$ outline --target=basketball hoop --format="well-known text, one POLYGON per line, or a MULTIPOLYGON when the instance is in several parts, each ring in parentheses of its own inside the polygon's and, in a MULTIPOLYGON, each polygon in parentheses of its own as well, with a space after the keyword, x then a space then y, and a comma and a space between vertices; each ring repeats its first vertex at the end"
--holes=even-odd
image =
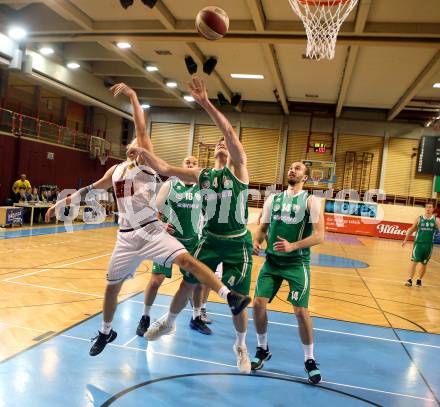
POLYGON ((325 58, 330 60, 334 58, 337 36, 343 22, 355 6, 358 0, 330 0, 326 1, 316 0, 289 0, 291 6, 293 10, 303 22, 308 39, 306 55, 308 58, 318 60, 325 58))

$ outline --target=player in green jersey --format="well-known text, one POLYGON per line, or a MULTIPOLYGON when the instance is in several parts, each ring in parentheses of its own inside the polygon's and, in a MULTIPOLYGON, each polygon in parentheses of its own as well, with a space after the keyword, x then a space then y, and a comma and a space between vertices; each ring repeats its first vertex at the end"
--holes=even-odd
POLYGON ((252 370, 261 370, 265 361, 271 359, 267 338, 267 330, 268 320, 266 308, 268 303, 274 298, 284 280, 288 282, 289 288, 288 301, 292 304, 298 323, 299 334, 302 342, 305 356, 305 368, 310 382, 314 384, 319 383, 321 376, 313 355, 313 331, 312 322, 308 310, 308 306, 310 287, 310 247, 322 243, 324 239, 324 219, 319 199, 308 194, 303 188, 304 183, 308 178, 308 169, 302 162, 294 162, 288 172, 288 189, 283 192, 269 196, 264 205, 263 212, 259 228, 254 236, 254 254, 259 255, 263 241, 268 238, 266 260, 259 273, 253 304, 253 311, 254 323, 256 328, 258 345, 255 357, 252 361, 252 370))
MULTIPOLYGON (((162 186, 156 198, 156 206, 160 215, 160 219, 165 223, 168 232, 183 244, 190 254, 193 254, 198 242, 202 220, 202 204, 198 184, 187 184, 175 179, 166 181, 162 186)), ((157 295, 158 290, 165 278, 172 278, 172 268, 153 263, 152 274, 144 294, 144 311, 136 330, 137 335, 143 336, 150 326, 150 310, 157 295)), ((183 280, 179 289, 183 291, 182 295, 192 295, 193 311, 193 317, 190 322, 190 327, 195 330, 208 335, 212 333, 202 319, 202 304, 203 288, 194 289, 199 282, 189 273, 180 268, 183 275, 183 280)), ((188 156, 183 161, 183 168, 198 168, 198 162, 196 157, 188 156)))
POLYGON ((425 206, 425 212, 424 216, 419 216, 407 231, 406 236, 402 244, 402 248, 406 245, 408 238, 416 231, 411 259, 412 263, 408 278, 404 285, 408 286, 412 286, 412 281, 416 271, 417 264, 420 263, 421 267, 420 275, 416 282, 417 287, 422 287, 422 280, 426 272, 427 266, 431 256, 434 243, 435 232, 440 231, 440 221, 434 216, 434 205, 433 201, 428 201, 425 206))
MULTIPOLYGON (((242 294, 247 295, 250 289, 252 262, 252 242, 251 235, 246 226, 248 213, 247 203, 249 178, 247 168, 247 158, 242 145, 235 131, 225 116, 214 107, 209 100, 207 90, 203 80, 194 77, 190 83, 190 89, 195 101, 201 105, 222 132, 224 137, 216 146, 214 151, 215 161, 215 168, 195 169, 184 169, 170 165, 149 151, 134 147, 132 151, 141 154, 157 172, 166 176, 175 176, 186 182, 198 182, 204 200, 206 221, 205 232, 194 254, 195 257, 213 269, 222 261, 223 265, 222 282, 242 294)), ((247 313, 242 313, 238 316, 233 318, 236 334, 236 341, 233 347, 240 372, 249 373, 251 369, 251 365, 245 341, 248 318, 247 313)), ((168 328, 160 323, 155 326, 151 326, 146 334, 147 338, 155 339, 168 332, 168 328)))

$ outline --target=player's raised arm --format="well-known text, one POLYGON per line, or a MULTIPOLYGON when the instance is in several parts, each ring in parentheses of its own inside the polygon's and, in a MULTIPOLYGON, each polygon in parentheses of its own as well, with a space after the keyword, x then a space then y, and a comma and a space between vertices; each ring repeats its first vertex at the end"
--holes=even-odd
POLYGON ((247 157, 243 147, 234 129, 226 117, 210 102, 205 84, 202 78, 193 78, 189 83, 189 87, 192 95, 197 103, 206 111, 225 137, 225 142, 229 152, 229 157, 228 159, 234 168, 238 178, 246 183, 248 182, 248 174, 246 166, 247 162, 247 157))
POLYGON ((49 208, 45 216, 45 221, 49 222, 51 218, 55 215, 57 209, 64 206, 68 205, 73 201, 79 200, 80 201, 84 200, 88 192, 93 189, 102 189, 106 190, 112 186, 112 175, 117 165, 115 165, 108 169, 102 178, 91 184, 78 190, 68 197, 57 201, 56 204, 49 208))
POLYGON ((139 147, 145 148, 147 150, 153 151, 153 146, 150 139, 147 134, 147 128, 145 118, 145 113, 140 104, 136 92, 131 88, 123 83, 118 83, 111 87, 110 89, 115 97, 121 94, 123 94, 129 97, 133 110, 133 117, 135 125, 136 140, 139 147))
POLYGON ((162 175, 170 177, 172 176, 176 176, 184 182, 193 183, 197 183, 201 170, 200 168, 187 168, 172 166, 151 151, 138 147, 130 147, 127 151, 128 157, 135 156, 139 156, 154 170, 158 173, 162 175))
POLYGON ((417 217, 415 221, 411 226, 406 232, 406 233, 403 243, 402 241, 402 246, 403 248, 406 244, 408 239, 417 229, 419 221, 419 217, 417 217))

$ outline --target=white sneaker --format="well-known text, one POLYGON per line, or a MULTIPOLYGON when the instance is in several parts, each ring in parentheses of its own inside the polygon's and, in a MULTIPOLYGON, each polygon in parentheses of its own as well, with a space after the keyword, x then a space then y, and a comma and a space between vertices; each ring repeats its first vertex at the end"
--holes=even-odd
POLYGON ((206 308, 201 308, 201 317, 202 321, 206 324, 211 324, 212 322, 213 321, 209 319, 206 308))
POLYGON ((176 326, 177 325, 173 324, 170 326, 167 325, 166 320, 158 320, 153 323, 148 329, 145 333, 144 336, 147 340, 152 341, 156 340, 162 336, 171 334, 176 330, 176 326))
POLYGON ((242 373, 249 374, 251 371, 251 364, 248 352, 246 346, 239 346, 235 344, 234 344, 233 348, 235 355, 236 353, 237 361, 237 366, 241 374, 242 373))

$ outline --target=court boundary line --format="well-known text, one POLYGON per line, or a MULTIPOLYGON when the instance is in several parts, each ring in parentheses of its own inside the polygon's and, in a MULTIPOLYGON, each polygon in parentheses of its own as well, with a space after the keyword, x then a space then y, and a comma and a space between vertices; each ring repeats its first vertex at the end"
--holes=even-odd
MULTIPOLYGON (((220 362, 212 361, 204 359, 194 358, 187 356, 155 351, 149 347, 145 348, 140 348, 131 346, 127 346, 110 343, 107 345, 109 346, 121 349, 127 349, 138 352, 151 353, 154 355, 158 355, 180 359, 193 361, 238 369, 237 366, 220 362)), ((356 389, 402 397, 417 399, 426 401, 435 402, 435 399, 431 399, 423 397, 399 393, 353 385, 341 383, 322 380, 321 383, 324 383, 336 386, 347 387, 356 389)), ((268 371, 266 370, 261 370, 262 373, 273 374, 279 376, 289 377, 306 381, 304 377, 268 371)), ((58 336, 70 339, 89 342, 89 340, 87 339, 71 335, 61 334, 58 336)))
MULTIPOLYGON (((151 352, 157 355, 178 358, 178 359, 189 360, 216 365, 221 366, 236 368, 236 366, 219 362, 211 361, 203 359, 193 358, 187 356, 171 354, 162 352, 157 352, 150 348, 139 348, 130 346, 111 343, 107 346, 144 352, 151 352)), ((2 364, 15 357, 52 339, 58 337, 62 337, 81 341, 90 342, 90 339, 82 338, 63 333, 78 326, 84 322, 98 316, 102 312, 99 312, 80 322, 60 332, 55 334, 12 356, 0 362, 2 364)), ((368 391, 396 396, 416 399, 433 402, 437 400, 422 397, 376 389, 347 384, 328 381, 323 380, 322 383, 326 383, 332 385, 368 391)), ((35 328, 25 327, 14 324, 0 322, 0 325, 12 326, 12 327, 30 330, 38 332, 42 332, 44 331, 35 328)), ((261 370, 261 372, 281 376, 305 380, 303 377, 268 371, 266 370, 261 370)), ((123 302, 129 302, 131 298, 127 298, 123 302)), ((141 293, 135 293, 132 297, 133 297, 141 293)))
MULTIPOLYGON (((427 387, 435 401, 438 406, 440 406, 440 402, 436 392, 434 392, 433 388, 430 382, 426 378, 424 373, 419 366, 415 361, 411 353, 403 342, 400 342, 400 346, 402 347, 410 362, 415 368, 418 374, 427 387)), ((383 309, 376 297, 374 297, 372 290, 364 279, 362 275, 356 267, 355 269, 356 273, 357 273, 366 289, 369 291, 378 308, 387 322, 388 322, 393 333, 397 340, 400 340, 400 337, 396 329, 391 323, 387 316, 387 312, 383 309)), ((347 253, 346 247, 342 247, 343 251, 347 253)))
MULTIPOLYGON (((431 348, 440 349, 440 345, 434 345, 408 341, 404 341, 374 336, 347 332, 314 327, 313 330, 315 331, 331 333, 362 338, 381 341, 399 343, 403 343, 411 345, 431 348)), ((88 296, 98 298, 103 298, 104 296, 100 294, 95 294, 69 290, 59 288, 14 281, 10 281, 9 283, 40 288, 88 296)), ((144 304, 142 301, 132 299, 142 292, 138 292, 130 297, 122 300, 121 303, 126 301, 131 303, 144 304)), ((269 324, 296 328, 299 326, 295 324, 284 323, 272 321, 268 321, 269 324)), ((228 314, 209 312, 210 314, 228 318, 232 318, 232 316, 228 314)), ((164 308, 169 308, 169 305, 155 304, 153 306, 164 308)), ((184 308, 183 311, 188 312, 192 312, 192 309, 184 308)), ((377 327, 376 325, 366 324, 361 325, 373 326, 377 327)), ((270 312, 278 313, 279 311, 270 310, 270 312)), ((392 329, 388 327, 379 327, 385 329, 392 329)), ((345 321, 341 322, 354 323, 356 322, 345 321)), ((435 335, 437 334, 423 333, 422 334, 435 335)), ((336 319, 330 319, 333 321, 341 321, 336 319)), ((249 318, 249 321, 253 321, 253 318, 249 318)), ((158 294, 165 296, 164 294, 158 294)), ((216 304, 222 304, 221 302, 216 304)))
MULTIPOLYGON (((105 254, 84 259, 69 263, 61 264, 61 265, 49 268, 41 269, 38 270, 33 272, 27 273, 13 277, 12 277, 2 280, 2 282, 11 282, 14 280, 25 277, 38 274, 43 272, 52 270, 57 269, 61 269, 68 266, 81 263, 84 262, 108 256, 112 254, 111 252, 105 254)), ((83 256, 79 256, 77 257, 81 257, 83 256)))

